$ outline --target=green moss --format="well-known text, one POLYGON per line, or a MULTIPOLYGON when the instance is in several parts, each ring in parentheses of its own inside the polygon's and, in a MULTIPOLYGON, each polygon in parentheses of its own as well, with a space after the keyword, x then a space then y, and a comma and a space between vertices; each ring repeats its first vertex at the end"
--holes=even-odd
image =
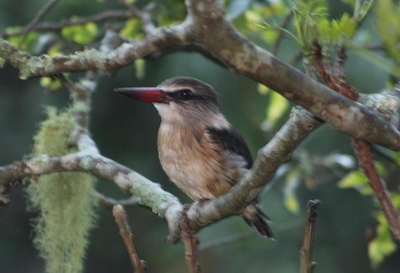
MULTIPOLYGON (((68 172, 41 176, 37 184, 29 184, 28 191, 30 208, 39 211, 40 215, 34 221, 35 234, 34 243, 41 255, 46 261, 46 271, 53 273, 71 272, 75 273, 83 271, 83 261, 88 243, 89 230, 93 227, 96 217, 95 211, 96 201, 92 194, 95 180, 92 176, 84 173, 68 172)), ((73 122, 72 111, 68 110, 58 114, 54 108, 48 108, 48 120, 43 121, 38 132, 34 138, 34 155, 46 154, 53 156, 60 156, 75 151, 68 146, 68 138, 74 126, 73 122)))

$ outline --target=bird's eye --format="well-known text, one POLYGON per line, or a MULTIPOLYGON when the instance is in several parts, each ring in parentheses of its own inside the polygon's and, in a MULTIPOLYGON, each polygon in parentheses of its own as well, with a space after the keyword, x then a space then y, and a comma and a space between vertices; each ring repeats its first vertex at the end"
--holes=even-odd
POLYGON ((192 91, 188 89, 182 89, 184 90, 180 90, 178 94, 179 94, 179 98, 183 100, 188 100, 192 99, 192 91))

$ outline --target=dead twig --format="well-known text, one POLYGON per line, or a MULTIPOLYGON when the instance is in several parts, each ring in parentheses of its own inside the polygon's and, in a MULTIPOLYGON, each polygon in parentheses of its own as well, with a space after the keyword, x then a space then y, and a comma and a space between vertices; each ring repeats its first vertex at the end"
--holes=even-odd
POLYGON ((118 205, 127 206, 132 206, 138 204, 138 201, 136 196, 132 196, 131 198, 127 199, 117 200, 106 196, 96 191, 92 193, 95 196, 100 200, 100 203, 106 207, 110 207, 120 204, 118 205))
POLYGON ((199 273, 201 270, 199 263, 197 261, 197 247, 199 242, 197 238, 194 236, 192 228, 190 226, 188 218, 186 212, 189 209, 186 207, 183 212, 181 217, 179 223, 181 230, 180 236, 184 244, 185 248, 185 259, 190 273, 199 273))
POLYGON ((367 142, 359 140, 352 138, 352 145, 354 149, 361 169, 368 179, 368 182, 383 211, 396 240, 400 243, 400 218, 399 213, 392 201, 389 193, 383 180, 379 175, 375 164, 373 161, 373 157, 370 146, 367 142))
POLYGON ((318 214, 316 210, 317 205, 321 203, 319 200, 310 200, 308 203, 307 218, 303 240, 303 244, 300 251, 300 273, 312 273, 313 269, 316 264, 312 259, 313 246, 314 242, 315 228, 315 224, 316 218, 318 214))
POLYGON ((113 206, 113 215, 117 224, 119 228, 120 232, 119 232, 127 248, 132 264, 134 268, 137 273, 145 273, 145 265, 144 261, 140 260, 133 240, 134 237, 131 232, 131 229, 128 223, 127 218, 126 212, 123 207, 124 206, 118 205, 113 206))

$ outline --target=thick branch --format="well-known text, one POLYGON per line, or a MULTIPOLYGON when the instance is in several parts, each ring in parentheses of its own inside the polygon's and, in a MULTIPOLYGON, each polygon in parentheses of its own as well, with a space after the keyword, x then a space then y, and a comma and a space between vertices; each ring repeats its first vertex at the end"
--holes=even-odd
POLYGON ((114 161, 95 153, 90 153, 86 151, 82 151, 74 154, 71 154, 60 157, 51 157, 45 156, 17 162, 8 166, 0 167, 0 186, 7 184, 8 182, 32 176, 58 172, 73 171, 82 171, 91 173, 96 176, 103 179, 114 182, 121 190, 128 194, 137 196, 138 203, 150 207, 154 213, 169 220, 170 233, 175 236, 179 236, 179 231, 178 227, 174 227, 173 223, 176 223, 180 216, 181 206, 177 198, 169 193, 162 190, 159 184, 150 181, 144 177, 128 168, 114 161))
POLYGON ((161 28, 149 35, 145 39, 123 44, 115 50, 106 52, 90 49, 70 55, 51 58, 47 55, 33 57, 19 50, 5 40, 0 39, 0 57, 19 69, 21 78, 25 79, 30 77, 55 75, 64 72, 101 69, 112 75, 121 66, 132 64, 133 60, 144 57, 154 52, 176 45, 189 45, 198 44, 214 55, 229 68, 269 87, 276 91, 288 99, 301 106, 328 123, 335 129, 348 134, 356 138, 381 145, 394 150, 400 149, 400 133, 384 119, 364 106, 351 101, 301 73, 294 68, 280 61, 268 52, 254 45, 236 31, 230 22, 225 21, 223 8, 218 1, 210 1, 206 4, 202 1, 187 1, 188 16, 183 23, 169 27, 161 28))
MULTIPOLYGON (((152 208, 153 212, 167 219, 170 231, 169 241, 173 242, 178 236, 180 231, 178 225, 182 210, 182 206, 175 197, 161 189, 159 185, 148 180, 144 177, 128 168, 98 154, 97 149, 91 147, 90 140, 87 145, 81 145, 88 148, 77 153, 59 157, 51 157, 45 156, 22 161, 0 168, 0 186, 12 181, 31 176, 64 171, 84 171, 92 173, 96 176, 113 182, 125 192, 137 196, 138 203, 152 208)), ((244 178, 225 195, 200 205, 196 203, 191 206, 187 212, 191 227, 195 230, 230 215, 239 214, 244 207, 249 204, 271 179, 279 166, 290 158, 290 154, 295 148, 308 134, 321 123, 313 118, 305 111, 295 109, 287 123, 265 147, 260 150, 252 169, 246 174, 244 178)), ((82 142, 86 140, 91 138, 85 137, 82 142)))
POLYGON ((209 224, 217 220, 227 216, 240 213, 242 209, 246 207, 271 180, 279 167, 290 158, 292 152, 311 131, 319 126, 322 123, 313 118, 304 110, 295 108, 292 112, 289 120, 266 146, 259 150, 258 155, 253 166, 237 184, 226 194, 218 198, 202 204, 194 203, 186 213, 191 221, 192 228, 196 229, 209 224))
POLYGON ((210 51, 231 69, 269 87, 295 103, 303 107, 326 122, 335 129, 348 134, 358 139, 366 140, 395 150, 400 149, 400 133, 384 119, 361 105, 351 101, 323 85, 304 75, 294 68, 278 60, 268 52, 254 45, 236 31, 230 23, 223 17, 224 11, 217 0, 208 5, 201 5, 202 1, 194 0, 187 5, 194 20, 190 27, 195 34, 195 41, 210 51), (206 34, 210 26, 213 26, 212 38, 206 34))

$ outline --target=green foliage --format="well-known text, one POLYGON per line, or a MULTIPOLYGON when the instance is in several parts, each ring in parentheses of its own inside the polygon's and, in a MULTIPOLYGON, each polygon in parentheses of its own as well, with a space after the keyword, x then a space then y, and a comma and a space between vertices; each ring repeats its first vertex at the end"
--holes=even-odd
MULTIPOLYGON (((13 35, 8 38, 9 42, 18 47, 19 46, 21 50, 27 51, 28 52, 32 52, 34 49, 36 45, 39 38, 39 34, 38 33, 33 31, 29 31, 25 37, 22 43, 23 44, 20 44, 23 36, 22 34, 17 35, 13 35)), ((12 33, 18 31, 19 31, 23 28, 20 27, 10 27, 6 28, 6 30, 7 34, 8 32, 12 33)))
MULTIPOLYGON (((384 260, 388 256, 392 254, 397 248, 395 243, 393 239, 391 231, 383 212, 380 211, 374 215, 378 222, 378 226, 376 228, 376 237, 369 242, 368 249, 369 256, 372 266, 375 267, 379 266, 384 260)), ((358 190, 361 194, 373 197, 373 192, 369 186, 367 177, 360 171, 352 171, 337 184, 341 188, 354 188, 358 190)), ((391 193, 391 198, 395 206, 400 209, 400 194, 391 193)), ((376 162, 378 173, 382 176, 385 172, 385 168, 383 164, 376 162)), ((378 209, 380 204, 376 203, 378 209)))
POLYGON ((186 15, 186 10, 185 6, 184 1, 178 0, 172 0, 166 1, 158 0, 153 2, 157 3, 156 4, 154 10, 152 11, 152 15, 156 20, 159 26, 166 26, 184 20, 186 15))
POLYGON ((362 171, 358 170, 357 171, 353 171, 349 173, 340 181, 339 180, 338 186, 343 189, 352 188, 357 189, 361 194, 366 195, 370 195, 373 193, 371 189, 368 184, 368 180, 364 173, 362 171))
POLYGON ((68 40, 74 41, 74 42, 82 45, 86 45, 93 41, 94 39, 97 35, 98 31, 97 26, 96 24, 92 22, 87 22, 89 23, 78 25, 73 25, 64 27, 61 32, 64 38, 68 40))
POLYGON ((400 42, 400 21, 398 20, 398 16, 400 12, 400 4, 392 1, 387 0, 379 1, 379 5, 376 5, 375 13, 376 13, 377 20, 375 21, 378 32, 381 38, 386 50, 386 54, 395 61, 398 68, 400 65, 400 51, 398 50, 398 46, 400 42))
POLYGON ((245 10, 240 8, 241 6, 234 3, 230 1, 228 4, 229 11, 227 17, 232 20, 235 26, 241 33, 245 34, 257 43, 259 39, 260 40, 269 44, 271 44, 275 41, 277 36, 277 32, 273 31, 264 31, 260 28, 264 22, 269 21, 272 23, 282 19, 288 11, 288 8, 283 1, 263 2, 252 1, 252 2, 249 8, 245 10), (233 13, 231 16, 229 12, 233 13))
POLYGON ((269 89, 263 85, 259 84, 258 87, 258 92, 261 94, 265 95, 269 95, 268 104, 266 108, 266 113, 265 124, 266 128, 272 128, 283 115, 289 108, 289 103, 286 99, 276 92, 273 92, 269 89))
POLYGON ((300 183, 302 175, 304 175, 304 173, 298 166, 297 168, 293 168, 288 174, 286 177, 285 181, 284 194, 284 203, 287 209, 291 212, 295 214, 299 213, 300 207, 300 206, 297 198, 295 192, 300 183))
POLYGON ((62 85, 61 85, 60 81, 54 78, 48 77, 41 77, 40 81, 40 85, 45 88, 47 88, 52 91, 59 89, 62 85))
MULTIPOLYGON (((28 190, 30 209, 38 210, 41 214, 34 222, 35 235, 34 242, 41 255, 46 261, 46 271, 50 273, 73 273, 82 272, 85 250, 88 244, 88 237, 89 231, 93 226, 96 218, 95 214, 96 202, 95 198, 92 194, 95 180, 90 175, 83 173, 66 173, 42 175, 37 184, 30 183, 28 190)), ((52 156, 60 156, 75 151, 68 146, 68 138, 73 128, 73 121, 72 110, 64 111, 58 114, 54 108, 49 108, 47 112, 48 119, 43 121, 38 132, 34 138, 34 156, 45 154, 52 156)))
POLYGON ((386 257, 390 255, 395 251, 397 247, 393 240, 390 228, 386 219, 383 212, 379 212, 376 216, 378 222, 377 231, 376 237, 369 242, 368 249, 369 258, 370 258, 372 266, 376 268, 378 266, 383 262, 386 257))
POLYGON ((136 39, 140 39, 144 37, 144 35, 142 29, 142 23, 139 19, 135 18, 133 18, 128 20, 123 28, 121 29, 120 34, 126 37, 128 37, 136 39))
POLYGON ((145 60, 142 59, 138 59, 134 61, 136 72, 136 76, 138 79, 142 79, 145 75, 145 60))
POLYGON ((313 45, 316 40, 319 44, 331 46, 332 45, 343 44, 345 40, 353 37, 358 26, 369 10, 372 5, 373 0, 364 2, 363 5, 359 5, 358 1, 354 1, 354 12, 353 17, 346 13, 344 13, 340 19, 331 19, 328 13, 326 3, 324 0, 310 0, 308 1, 300 0, 288 2, 294 14, 294 26, 296 31, 296 35, 287 30, 266 22, 258 26, 268 30, 276 30, 284 32, 297 43, 304 53, 309 54, 313 45))

